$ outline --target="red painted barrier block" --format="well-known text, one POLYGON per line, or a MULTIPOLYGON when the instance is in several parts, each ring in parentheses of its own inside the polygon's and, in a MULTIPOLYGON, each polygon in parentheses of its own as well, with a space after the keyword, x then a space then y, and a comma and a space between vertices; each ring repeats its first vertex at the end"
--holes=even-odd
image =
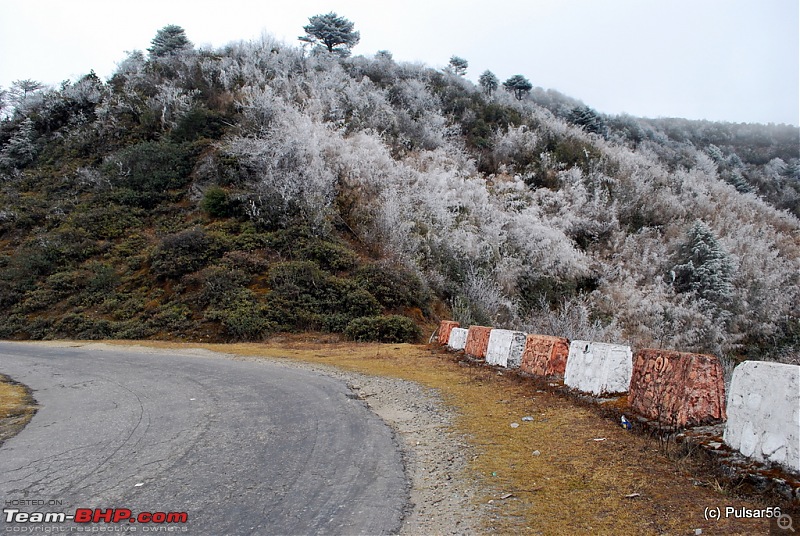
POLYGON ((438 340, 439 344, 444 345, 448 345, 451 330, 454 328, 460 327, 460 323, 455 321, 441 320, 438 332, 438 340))
POLYGON ((485 358, 489 339, 492 328, 490 327, 478 326, 470 326, 468 331, 466 344, 464 349, 465 353, 474 357, 483 359, 485 358))
POLYGON ((667 350, 645 349, 636 352, 633 362, 633 368, 628 398, 631 409, 638 414, 666 425, 682 427, 726 419, 724 374, 721 364, 715 356, 700 354, 684 353, 667 350))
POLYGON ((520 369, 530 374, 543 377, 557 375, 563 376, 566 368, 567 359, 569 354, 569 340, 565 338, 545 335, 529 334, 526 338, 526 342, 521 361, 520 369))

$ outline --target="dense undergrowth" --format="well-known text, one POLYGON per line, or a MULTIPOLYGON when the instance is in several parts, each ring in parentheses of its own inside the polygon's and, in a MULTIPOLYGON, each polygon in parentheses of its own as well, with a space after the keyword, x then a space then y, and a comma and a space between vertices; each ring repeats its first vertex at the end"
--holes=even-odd
POLYGON ((257 340, 274 331, 334 331, 362 339, 411 340, 420 336, 419 328, 446 314, 465 322, 526 329, 581 338, 626 340, 636 345, 707 351, 736 358, 796 359, 800 338, 800 172, 797 127, 607 117, 556 92, 536 89, 520 100, 502 91, 487 93, 456 73, 393 61, 386 52, 372 58, 314 54, 267 38, 211 50, 190 49, 155 57, 132 52, 107 82, 91 74, 60 87, 17 94, 0 125, 0 338, 171 338, 201 340, 257 340))

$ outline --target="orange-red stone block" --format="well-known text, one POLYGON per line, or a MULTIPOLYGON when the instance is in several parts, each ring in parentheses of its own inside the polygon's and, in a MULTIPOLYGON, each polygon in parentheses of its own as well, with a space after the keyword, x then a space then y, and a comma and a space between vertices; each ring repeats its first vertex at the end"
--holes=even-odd
POLYGON ((522 357, 520 369, 533 375, 543 377, 557 375, 563 376, 566 368, 567 359, 569 354, 569 340, 563 337, 529 334, 526 338, 526 342, 522 357))
POLYGON ((464 349, 465 353, 474 357, 483 359, 485 358, 489 339, 492 328, 490 327, 478 326, 470 326, 468 331, 466 344, 464 349))
POLYGON ((715 356, 689 353, 683 353, 667 350, 645 349, 637 352, 634 357, 632 374, 628 398, 632 410, 638 414, 666 425, 682 427, 712 422, 726 418, 724 374, 721 364, 715 356))
POLYGON ((443 345, 447 345, 449 341, 450 333, 454 327, 455 328, 460 327, 460 323, 455 321, 441 320, 438 332, 438 340, 439 344, 443 345))

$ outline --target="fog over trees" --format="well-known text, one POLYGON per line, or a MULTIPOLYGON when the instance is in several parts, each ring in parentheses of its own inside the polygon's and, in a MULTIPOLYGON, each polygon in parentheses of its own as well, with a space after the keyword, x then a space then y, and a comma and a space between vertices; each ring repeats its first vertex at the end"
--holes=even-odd
POLYGON ((365 318, 399 315, 423 325, 445 315, 469 323, 554 332, 550 334, 713 353, 728 359, 775 359, 797 363, 800 346, 800 147, 797 127, 603 115, 582 103, 516 75, 502 83, 488 70, 476 85, 461 76, 468 60, 453 55, 446 70, 395 61, 387 50, 373 57, 350 55, 359 35, 333 13, 311 18, 303 41, 319 45, 314 52, 267 37, 213 49, 195 49, 181 31, 161 30, 147 56, 133 51, 106 82, 91 74, 57 88, 36 87, 27 80, 6 91, 0 133, 0 337, 164 337, 256 340, 275 330, 344 330, 365 318), (337 39, 320 30, 328 21, 343 32, 337 39))

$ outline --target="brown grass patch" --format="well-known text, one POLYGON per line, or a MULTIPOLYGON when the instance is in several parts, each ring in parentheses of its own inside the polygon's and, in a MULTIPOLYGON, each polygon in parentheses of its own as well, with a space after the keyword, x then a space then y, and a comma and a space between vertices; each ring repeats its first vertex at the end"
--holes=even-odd
POLYGON ((17 434, 30 420, 36 411, 36 405, 28 390, 25 386, 13 381, 5 375, 0 374, 0 446, 6 440, 17 434))
POLYGON ((729 506, 755 508, 774 506, 735 498, 713 482, 698 481, 689 462, 667 458, 656 440, 628 432, 590 408, 553 392, 544 384, 491 368, 460 363, 458 356, 419 345, 397 344, 358 344, 341 342, 325 336, 314 339, 290 336, 262 344, 189 344, 158 342, 134 343, 161 348, 201 348, 238 355, 290 359, 330 365, 362 373, 408 379, 438 390, 460 415, 456 427, 470 438, 478 453, 471 466, 485 490, 479 501, 492 504, 493 514, 487 521, 486 531, 502 534, 694 534, 699 527, 703 534, 759 534, 768 532, 768 522, 758 519, 704 520, 705 509, 729 506), (525 416, 534 417, 532 423, 521 420, 525 416))

